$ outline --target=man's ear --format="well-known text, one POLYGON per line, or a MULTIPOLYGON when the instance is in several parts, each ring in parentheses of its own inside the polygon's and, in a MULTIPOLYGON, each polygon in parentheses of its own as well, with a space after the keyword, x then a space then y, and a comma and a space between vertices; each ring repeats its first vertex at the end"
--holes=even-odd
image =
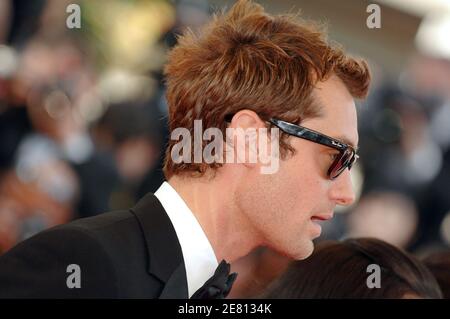
POLYGON ((237 163, 241 163, 250 168, 258 164, 259 160, 259 153, 258 140, 260 132, 259 129, 266 127, 265 122, 261 120, 259 116, 253 111, 245 109, 236 113, 233 117, 229 128, 232 129, 233 135, 232 139, 235 158, 237 163))
POLYGON ((248 128, 252 128, 252 127, 257 129, 266 127, 264 121, 259 117, 257 113, 251 110, 247 109, 243 109, 234 114, 234 115, 231 120, 231 124, 230 127, 233 128, 239 128, 239 127, 244 129, 248 128))

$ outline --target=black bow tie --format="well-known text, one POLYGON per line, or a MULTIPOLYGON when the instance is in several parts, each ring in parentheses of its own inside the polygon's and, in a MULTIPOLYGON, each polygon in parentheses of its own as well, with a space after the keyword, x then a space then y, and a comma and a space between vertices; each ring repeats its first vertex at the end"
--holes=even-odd
POLYGON ((228 295, 237 276, 237 273, 230 274, 230 265, 223 259, 218 266, 213 276, 205 282, 205 284, 196 291, 191 297, 191 299, 224 299, 228 295))

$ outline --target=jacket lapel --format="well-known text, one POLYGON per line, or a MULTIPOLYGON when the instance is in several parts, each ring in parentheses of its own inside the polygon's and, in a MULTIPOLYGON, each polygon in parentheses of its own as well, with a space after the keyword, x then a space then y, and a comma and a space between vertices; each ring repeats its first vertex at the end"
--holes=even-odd
POLYGON ((162 299, 188 299, 188 290, 186 280, 186 273, 184 263, 180 263, 179 265, 168 280, 159 298, 162 299))
POLYGON ((164 283, 164 288, 160 297, 165 299, 188 298, 188 292, 186 274, 181 247, 174 228, 168 216, 160 202, 154 194, 149 193, 144 197, 130 211, 135 215, 139 223, 145 239, 148 254, 147 263, 147 271, 164 283))

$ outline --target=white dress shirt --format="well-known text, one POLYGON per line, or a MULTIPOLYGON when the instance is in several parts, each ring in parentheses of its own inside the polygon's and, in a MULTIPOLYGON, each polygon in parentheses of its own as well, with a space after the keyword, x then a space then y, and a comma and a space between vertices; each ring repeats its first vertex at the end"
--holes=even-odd
POLYGON ((181 247, 185 265, 189 297, 190 297, 213 275, 218 265, 218 262, 213 249, 201 226, 192 212, 180 196, 168 182, 164 182, 155 193, 155 195, 161 203, 165 210, 173 225, 181 247))

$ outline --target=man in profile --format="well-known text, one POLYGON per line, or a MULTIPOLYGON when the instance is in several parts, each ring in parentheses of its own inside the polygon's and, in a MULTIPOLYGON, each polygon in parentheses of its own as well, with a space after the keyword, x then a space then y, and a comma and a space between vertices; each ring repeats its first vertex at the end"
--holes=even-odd
MULTIPOLYGON (((73 298, 215 298, 226 297, 234 277, 228 275, 226 264, 218 261, 233 262, 258 247, 266 246, 297 261, 306 258, 313 252, 313 239, 321 234, 319 222, 332 218, 335 205, 349 205, 355 200, 349 170, 357 158, 358 132, 354 98, 363 98, 367 95, 370 79, 367 63, 346 56, 343 51, 328 44, 320 28, 291 16, 270 16, 258 5, 245 0, 237 2, 226 14, 218 15, 198 33, 187 32, 179 38, 179 44, 172 50, 165 70, 170 132, 183 128, 194 133, 194 121, 200 120, 203 130, 216 129, 223 133, 223 148, 219 151, 238 153, 239 143, 232 143, 225 137, 227 128, 237 133, 230 138, 238 141, 240 133, 251 130, 272 149, 279 147, 280 160, 277 169, 267 174, 261 172, 266 163, 246 160, 260 150, 250 146, 251 139, 244 135, 244 159, 234 162, 194 160, 198 140, 193 136, 182 145, 189 147, 190 154, 177 157, 179 140, 172 138, 167 149, 164 171, 167 181, 153 194, 148 194, 131 209, 79 220, 46 231, 18 245, 0 258, 0 297, 73 298), (278 129, 279 140, 271 137, 278 129)), ((209 140, 202 140, 204 147, 209 140)))

